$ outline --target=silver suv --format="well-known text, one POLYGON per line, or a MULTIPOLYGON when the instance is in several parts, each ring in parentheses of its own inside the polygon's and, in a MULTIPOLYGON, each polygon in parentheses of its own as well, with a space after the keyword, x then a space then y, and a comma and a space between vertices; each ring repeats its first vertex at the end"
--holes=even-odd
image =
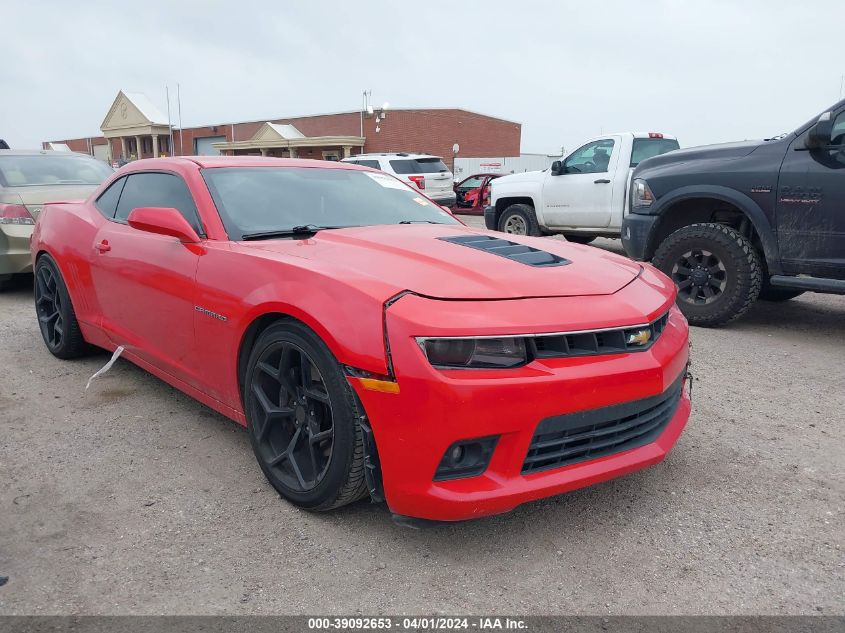
POLYGON ((416 187, 424 192, 426 196, 442 206, 452 207, 456 201, 456 195, 453 189, 453 175, 440 157, 422 154, 400 153, 372 153, 358 155, 343 159, 342 162, 350 163, 378 169, 392 175, 416 187))

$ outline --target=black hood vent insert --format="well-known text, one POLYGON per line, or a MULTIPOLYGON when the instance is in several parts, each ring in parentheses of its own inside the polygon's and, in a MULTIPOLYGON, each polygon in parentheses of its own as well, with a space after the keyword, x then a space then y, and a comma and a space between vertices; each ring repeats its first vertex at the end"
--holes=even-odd
POLYGON ((572 262, 564 258, 545 251, 504 239, 486 235, 466 235, 464 236, 441 237, 437 239, 496 255, 527 265, 535 267, 550 267, 567 265, 572 262))

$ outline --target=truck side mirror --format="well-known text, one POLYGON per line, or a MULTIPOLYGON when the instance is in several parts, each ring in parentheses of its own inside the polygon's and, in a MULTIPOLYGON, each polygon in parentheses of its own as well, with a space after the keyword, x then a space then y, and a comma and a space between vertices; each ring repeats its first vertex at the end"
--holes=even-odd
POLYGON ((552 163, 551 168, 551 175, 556 176, 565 173, 565 169, 563 161, 557 160, 552 163))
POLYGON ((808 131, 805 142, 805 146, 809 149, 817 149, 830 145, 833 128, 833 118, 831 112, 826 112, 820 116, 818 120, 808 131))

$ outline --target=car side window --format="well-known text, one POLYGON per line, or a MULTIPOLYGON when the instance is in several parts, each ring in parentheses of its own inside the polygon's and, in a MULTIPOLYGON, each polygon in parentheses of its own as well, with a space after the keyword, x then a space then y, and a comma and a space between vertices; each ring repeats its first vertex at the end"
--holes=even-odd
POLYGON ((605 173, 608 169, 610 159, 615 143, 613 139, 602 139, 584 145, 567 158, 564 164, 565 168, 565 173, 605 173))
POLYGON ((359 165, 368 167, 376 169, 380 169, 380 163, 376 160, 360 160, 356 162, 359 165))
POLYGON ((481 177, 471 177, 466 180, 459 185, 459 189, 473 189, 481 186, 485 177, 481 177))
POLYGON ((141 207, 165 207, 176 208, 200 236, 204 233, 200 223, 196 206, 185 182, 178 176, 172 174, 151 172, 129 174, 126 178, 126 183, 120 196, 115 216, 116 221, 125 222, 133 209, 141 207))
POLYGON ((126 181, 126 177, 122 177, 113 182, 95 201, 95 205, 100 212, 107 218, 114 218, 119 200, 126 181))

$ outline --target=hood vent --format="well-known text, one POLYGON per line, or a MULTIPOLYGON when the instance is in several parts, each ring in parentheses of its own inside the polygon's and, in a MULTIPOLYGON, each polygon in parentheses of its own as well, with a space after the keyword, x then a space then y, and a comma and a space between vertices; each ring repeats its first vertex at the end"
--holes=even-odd
POLYGON ((550 267, 568 265, 570 261, 557 255, 528 246, 503 239, 485 235, 468 235, 466 236, 441 237, 437 239, 497 255, 523 264, 535 267, 550 267))

